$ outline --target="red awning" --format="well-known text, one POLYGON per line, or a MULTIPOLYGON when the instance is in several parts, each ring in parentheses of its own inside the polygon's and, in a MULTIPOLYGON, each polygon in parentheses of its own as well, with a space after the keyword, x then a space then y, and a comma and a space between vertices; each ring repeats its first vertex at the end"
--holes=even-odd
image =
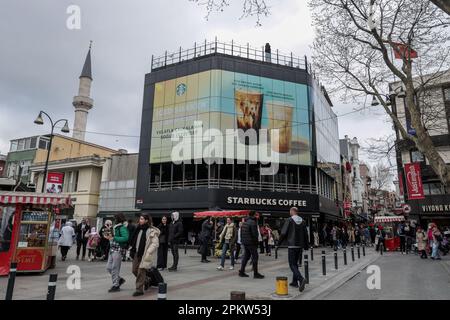
POLYGON ((374 222, 377 223, 395 222, 400 222, 405 220, 404 216, 382 216, 378 217, 375 217, 374 222))
POLYGON ((250 210, 234 210, 232 211, 213 211, 195 212, 194 214, 194 218, 218 217, 244 217, 249 215, 250 210))
POLYGON ((33 204, 40 205, 71 206, 71 200, 70 196, 66 195, 56 194, 47 194, 28 192, 0 192, 0 205, 11 204, 33 204))

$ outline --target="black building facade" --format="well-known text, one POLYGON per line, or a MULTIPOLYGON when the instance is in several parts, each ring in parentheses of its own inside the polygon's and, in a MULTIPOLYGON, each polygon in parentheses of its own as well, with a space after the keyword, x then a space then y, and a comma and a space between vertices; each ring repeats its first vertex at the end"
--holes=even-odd
MULTIPOLYGON (((152 71, 145 78, 138 171, 136 207, 155 217, 167 216, 174 211, 179 211, 184 221, 190 225, 194 212, 209 210, 257 210, 271 225, 278 226, 283 218, 288 217, 290 207, 296 206, 314 228, 321 222, 341 219, 337 202, 337 187, 339 171, 339 147, 337 121, 325 89, 313 78, 307 60, 273 54, 244 47, 230 46, 214 42, 204 46, 155 59, 152 63, 152 71), (262 174, 262 170, 270 165, 259 159, 252 159, 252 151, 247 140, 243 144, 249 148, 243 159, 234 152, 234 157, 227 154, 216 156, 221 160, 211 163, 197 155, 195 150, 180 163, 174 163, 171 158, 175 142, 170 143, 170 138, 176 130, 183 129, 185 134, 194 133, 196 129, 217 129, 224 134, 226 142, 226 129, 246 129, 248 124, 255 129, 268 128, 270 141, 265 147, 270 148, 275 138, 271 130, 280 128, 281 142, 277 148, 272 147, 271 154, 276 150, 280 161, 276 172, 271 175, 262 174), (244 106, 257 108, 251 117, 245 114, 244 106), (201 120, 203 124, 194 123, 201 120)), ((263 142, 261 133, 258 139, 258 148, 263 142)), ((201 143, 204 152, 206 142, 201 143)))

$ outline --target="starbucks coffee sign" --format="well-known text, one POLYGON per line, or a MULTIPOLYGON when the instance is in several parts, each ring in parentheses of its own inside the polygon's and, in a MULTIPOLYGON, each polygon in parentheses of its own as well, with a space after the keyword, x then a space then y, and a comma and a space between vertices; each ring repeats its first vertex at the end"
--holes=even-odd
POLYGON ((271 207, 307 207, 307 201, 305 200, 288 199, 272 198, 245 197, 238 197, 229 196, 227 199, 227 204, 240 205, 259 205, 271 207))
POLYGON ((437 205, 421 205, 421 211, 424 213, 443 213, 450 214, 450 204, 439 204, 437 205))

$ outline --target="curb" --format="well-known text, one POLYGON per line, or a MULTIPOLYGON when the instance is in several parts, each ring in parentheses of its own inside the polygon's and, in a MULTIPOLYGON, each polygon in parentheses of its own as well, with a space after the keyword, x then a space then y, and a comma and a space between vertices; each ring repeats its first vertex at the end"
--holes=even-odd
POLYGON ((300 300, 312 300, 321 299, 332 291, 336 290, 338 288, 344 284, 349 281, 360 273, 368 266, 378 259, 381 256, 375 254, 366 261, 362 261, 357 263, 341 273, 337 274, 326 280, 321 284, 315 288, 310 291, 306 291, 297 295, 293 297, 293 299, 300 300))

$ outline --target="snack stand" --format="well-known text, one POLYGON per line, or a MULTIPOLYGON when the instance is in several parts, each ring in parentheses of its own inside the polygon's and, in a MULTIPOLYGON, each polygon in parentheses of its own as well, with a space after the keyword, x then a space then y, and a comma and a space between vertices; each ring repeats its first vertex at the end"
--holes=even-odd
POLYGON ((386 233, 385 244, 387 252, 388 251, 395 251, 399 249, 400 247, 400 238, 395 236, 394 229, 393 231, 394 224, 405 220, 404 216, 379 216, 374 219, 375 224, 379 224, 383 225, 384 230, 386 233))
POLYGON ((59 233, 62 223, 59 214, 62 208, 68 208, 71 204, 71 199, 68 195, 16 192, 6 192, 0 191, 0 276, 8 275, 11 262, 16 260, 17 264, 17 272, 43 272, 55 265, 59 233))

